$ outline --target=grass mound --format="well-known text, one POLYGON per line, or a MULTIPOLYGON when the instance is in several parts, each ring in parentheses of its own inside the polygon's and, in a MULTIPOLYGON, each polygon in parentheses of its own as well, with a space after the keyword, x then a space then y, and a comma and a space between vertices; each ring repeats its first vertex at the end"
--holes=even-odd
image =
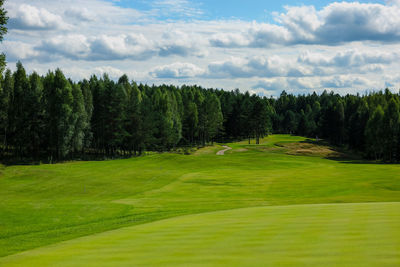
POLYGON ((288 143, 277 143, 276 145, 284 148, 288 151, 285 152, 290 155, 305 156, 312 156, 326 158, 345 158, 349 156, 338 151, 327 145, 321 145, 316 142, 306 141, 302 142, 288 143))

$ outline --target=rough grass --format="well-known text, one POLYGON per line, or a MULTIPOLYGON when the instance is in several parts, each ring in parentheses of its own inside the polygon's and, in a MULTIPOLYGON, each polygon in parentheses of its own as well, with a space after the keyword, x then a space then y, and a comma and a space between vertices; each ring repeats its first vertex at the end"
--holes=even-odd
MULTIPOLYGON (((222 146, 201 149, 193 155, 165 154, 154 154, 139 158, 98 162, 75 162, 53 165, 25 166, 13 166, 2 169, 0 176, 0 257, 58 242, 122 227, 142 224, 178 216, 240 208, 302 204, 380 202, 400 202, 400 166, 377 164, 349 160, 343 161, 325 159, 324 150, 314 147, 306 148, 314 151, 312 158, 307 154, 289 155, 300 146, 292 143, 305 142, 305 138, 286 135, 274 135, 262 140, 261 145, 249 144, 245 142, 226 144, 233 148, 223 156, 214 155, 222 146)), ((382 223, 388 220, 383 212, 382 223)), ((304 224, 300 218, 297 224, 304 224)))
POLYGON ((306 156, 313 156, 325 158, 346 158, 346 154, 345 154, 333 149, 333 148, 326 145, 322 145, 317 143, 313 143, 304 141, 305 142, 287 143, 277 143, 276 145, 284 148, 288 150, 285 152, 289 155, 306 156))

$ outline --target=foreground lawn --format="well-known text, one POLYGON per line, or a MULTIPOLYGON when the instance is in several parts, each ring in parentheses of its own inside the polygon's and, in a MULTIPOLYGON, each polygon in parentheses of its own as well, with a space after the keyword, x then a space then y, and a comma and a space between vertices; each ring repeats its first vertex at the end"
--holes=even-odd
POLYGON ((367 204, 334 204, 300 205, 248 208, 178 217, 137 226, 129 227, 76 239, 0 259, 0 265, 9 266, 130 266, 150 265, 191 266, 195 265, 208 266, 251 266, 255 265, 274 266, 400 266, 400 203, 369 203, 367 204))
MULTIPOLYGON (((329 148, 303 143, 304 138, 285 135, 274 135, 262 140, 261 145, 243 143, 227 144, 233 148, 223 156, 217 156, 216 152, 222 148, 218 146, 203 149, 190 156, 165 153, 123 160, 96 162, 76 162, 52 165, 28 166, 15 166, 0 168, 0 257, 74 238, 90 235, 127 226, 146 227, 147 223, 184 215, 252 207, 266 207, 299 204, 382 202, 400 202, 400 166, 376 164, 351 160, 328 159, 335 153, 330 153, 329 148)), ((395 234, 390 222, 392 212, 385 207, 371 231, 376 231, 382 225, 382 231, 395 234)), ((378 239, 385 245, 392 248, 394 243, 388 239, 378 239)), ((390 203, 390 209, 400 213, 400 207, 390 203)), ((300 226, 308 222, 301 219, 293 223, 300 226)), ((334 213, 325 218, 335 223, 334 213)), ((164 245, 146 239, 156 247, 164 245)), ((207 244, 206 238, 195 242, 207 244)), ((357 228, 356 220, 349 226, 357 228)), ((365 257, 374 252, 372 247, 365 257)), ((241 213, 232 217, 240 219, 241 213)), ((136 239, 131 242, 143 242, 136 239)), ((229 234, 225 237, 229 242, 229 234)))

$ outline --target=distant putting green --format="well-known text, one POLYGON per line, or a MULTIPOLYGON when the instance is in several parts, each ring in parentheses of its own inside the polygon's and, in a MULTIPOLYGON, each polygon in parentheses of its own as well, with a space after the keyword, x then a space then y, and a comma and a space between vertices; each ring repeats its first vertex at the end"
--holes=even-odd
POLYGON ((158 266, 168 265, 173 266, 215 266, 219 265, 232 266, 378 266, 400 266, 400 203, 370 203, 368 204, 329 204, 264 207, 240 209, 179 217, 137 226, 129 227, 76 239, 0 259, 0 265, 9 266, 139 266, 145 265, 158 266))
POLYGON ((300 137, 285 135, 273 135, 262 140, 260 145, 245 142, 226 144, 233 148, 220 157, 215 154, 223 148, 219 145, 202 149, 192 155, 164 153, 123 160, 95 162, 75 162, 52 165, 26 166, 13 166, 0 168, 0 265, 46 265, 74 266, 79 265, 153 265, 158 264, 253 265, 257 263, 275 263, 320 266, 324 259, 333 266, 338 262, 353 266, 359 261, 358 265, 399 266, 399 237, 400 166, 379 164, 343 158, 341 154, 328 147, 300 137))

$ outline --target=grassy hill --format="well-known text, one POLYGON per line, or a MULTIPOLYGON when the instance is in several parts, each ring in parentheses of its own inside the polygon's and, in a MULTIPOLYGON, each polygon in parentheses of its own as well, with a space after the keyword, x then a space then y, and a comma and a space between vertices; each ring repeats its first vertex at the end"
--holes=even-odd
POLYGON ((302 263, 320 265, 325 258, 333 265, 339 261, 348 264, 355 254, 361 267, 367 262, 375 262, 376 266, 399 264, 400 260, 400 205, 400 166, 377 164, 348 159, 342 154, 326 146, 288 135, 274 135, 262 140, 261 145, 250 145, 246 142, 227 144, 233 148, 223 156, 216 156, 220 146, 205 148, 190 156, 167 153, 123 160, 96 162, 76 162, 53 165, 27 166, 13 166, 0 169, 0 261, 0 265, 52 265, 56 263, 61 266, 107 264, 169 264, 173 265, 189 263, 220 264, 255 264, 258 260, 278 263, 283 258, 288 265, 298 260, 302 263), (336 204, 378 202, 367 204, 336 204), (334 203, 330 205, 314 205, 334 203))

